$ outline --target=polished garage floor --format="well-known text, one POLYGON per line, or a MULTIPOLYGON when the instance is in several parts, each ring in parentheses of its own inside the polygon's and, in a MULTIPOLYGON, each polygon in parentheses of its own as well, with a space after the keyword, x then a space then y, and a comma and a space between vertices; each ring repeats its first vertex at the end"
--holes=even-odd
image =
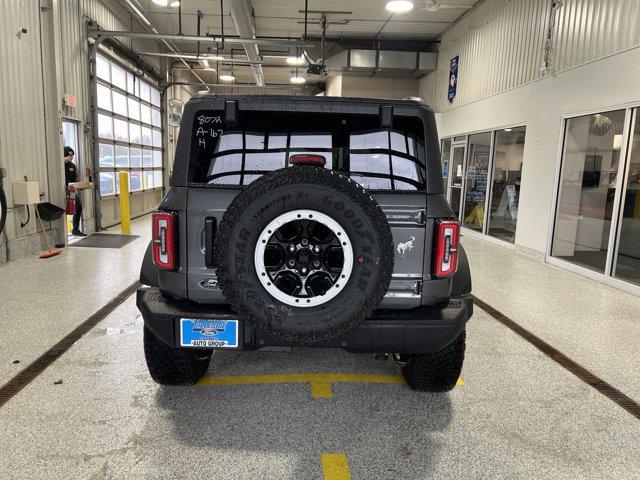
MULTIPOLYGON (((303 349, 250 353, 216 352, 203 386, 177 388, 158 387, 148 378, 141 348, 142 322, 131 296, 0 409, 0 478, 130 478, 153 479, 202 478, 277 478, 300 479, 350 478, 555 478, 640 478, 640 457, 637 453, 640 420, 557 363, 479 308, 469 324, 467 357, 460 384, 449 394, 416 394, 400 383, 336 382, 318 394, 308 382, 288 383, 285 374, 375 374, 379 377, 346 377, 394 381, 400 369, 392 362, 376 362, 371 355, 350 354, 342 351, 303 349), (216 377, 264 375, 263 381, 272 383, 219 385, 216 377), (326 465, 333 460, 335 477, 326 465)), ((640 325, 640 299, 467 235, 463 239, 472 263, 475 295, 636 401, 640 400, 638 380, 640 325)), ((13 310, 0 310, 2 384, 10 379, 134 280, 136 268, 127 264, 139 261, 146 241, 144 237, 120 250, 66 249, 65 255, 49 261, 21 260, 0 268, 0 292, 13 310), (49 288, 45 282, 56 275, 77 289, 60 298, 60 286, 49 288), (77 269, 86 264, 100 265, 78 277, 77 269), (31 285, 25 285, 16 276, 27 278, 31 285), (121 275, 121 283, 110 281, 121 275)), ((144 233, 144 221, 134 226, 144 233)))

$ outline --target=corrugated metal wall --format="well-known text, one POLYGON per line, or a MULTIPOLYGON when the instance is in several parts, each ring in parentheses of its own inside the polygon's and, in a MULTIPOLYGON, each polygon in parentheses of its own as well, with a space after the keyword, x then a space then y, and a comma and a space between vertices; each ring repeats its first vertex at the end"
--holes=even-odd
MULTIPOLYGON (((485 0, 464 16, 441 36, 437 70, 421 80, 420 95, 440 113, 529 82, 549 73, 542 70, 546 37, 552 9, 552 0, 485 0), (460 54, 458 90, 453 104, 448 103, 447 96, 450 59, 460 54)), ((552 71, 558 72, 595 59, 633 47, 640 43, 640 2, 636 0, 563 0, 562 6, 555 12, 550 55, 552 71)))
MULTIPOLYGON (((12 205, 11 182, 24 179, 25 174, 31 181, 39 181, 44 200, 63 205, 62 185, 48 184, 58 180, 52 167, 61 168, 62 158, 53 158, 56 154, 57 132, 49 132, 49 142, 45 133, 45 125, 51 126, 47 119, 55 118, 62 99, 55 99, 55 74, 52 67, 54 61, 53 14, 50 0, 0 0, 0 103, 0 167, 6 168, 8 176, 4 183, 10 209, 12 205), (20 27, 26 27, 29 33, 17 35, 20 27)), ((62 116, 83 122, 89 115, 90 93, 86 21, 92 19, 103 28, 111 30, 131 30, 144 31, 142 26, 117 0, 66 0, 58 2, 60 25, 56 25, 61 47, 60 58, 62 65, 61 73, 64 92, 75 95, 77 99, 76 109, 63 111, 62 116)), ((9 241, 33 236, 37 230, 33 218, 24 229, 19 224, 26 220, 26 210, 22 207, 9 212, 6 231, 9 241)), ((122 38, 121 43, 143 50, 158 50, 157 44, 152 41, 141 41, 122 38)), ((90 136, 82 134, 81 142, 85 164, 91 166, 90 136)), ((153 59, 148 61, 159 70, 160 60, 153 59)), ((85 197, 85 208, 93 217, 91 208, 85 197)))
MULTIPOLYGON (((0 167, 5 168, 9 176, 3 181, 10 209, 12 205, 11 185, 13 181, 23 180, 26 175, 30 181, 40 181, 40 191, 48 195, 45 130, 42 63, 41 52, 40 10, 38 2, 18 0, 0 0, 0 167), (18 34, 18 28, 27 28, 27 34, 18 34)), ((19 235, 27 235, 35 231, 34 221, 25 229, 20 229, 20 222, 26 220, 26 209, 14 218, 13 211, 9 212, 6 228, 9 239, 19 235)))

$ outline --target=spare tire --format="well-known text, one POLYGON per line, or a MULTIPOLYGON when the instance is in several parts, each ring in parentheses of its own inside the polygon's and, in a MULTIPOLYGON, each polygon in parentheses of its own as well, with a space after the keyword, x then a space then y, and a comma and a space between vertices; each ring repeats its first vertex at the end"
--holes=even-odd
POLYGON ((380 206, 359 184, 336 172, 316 167, 297 166, 278 170, 263 176, 246 187, 232 202, 219 225, 214 255, 218 279, 225 298, 242 319, 251 323, 264 333, 278 339, 299 343, 310 344, 338 336, 371 315, 388 289, 393 269, 393 242, 390 228, 380 206))

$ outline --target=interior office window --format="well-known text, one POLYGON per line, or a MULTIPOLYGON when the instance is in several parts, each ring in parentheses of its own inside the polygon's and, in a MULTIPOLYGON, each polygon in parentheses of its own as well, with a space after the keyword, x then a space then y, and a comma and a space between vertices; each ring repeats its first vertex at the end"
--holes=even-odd
POLYGON ((441 157, 441 161, 443 182, 443 191, 446 195, 447 192, 448 180, 449 165, 451 150, 451 139, 442 139, 441 157))
MULTIPOLYGON (((619 230, 619 241, 615 264, 614 276, 640 285, 640 117, 640 112, 637 108, 634 113, 634 121, 632 131, 632 135, 629 140, 629 149, 627 175, 625 182, 624 196, 622 200, 622 218, 619 230)), ((622 136, 614 138, 614 148, 620 148, 622 143, 622 136)))
POLYGON ((620 165, 620 149, 625 113, 624 109, 568 119, 565 126, 561 173, 552 247, 552 256, 604 273, 610 233, 614 200, 616 192, 616 181, 620 165))
POLYGON ((484 213, 485 203, 487 192, 488 171, 491 145, 491 132, 485 132, 468 136, 467 156, 467 162, 465 174, 465 191, 463 221, 463 226, 479 231, 483 231, 484 213))
POLYGON ((518 214, 519 197, 526 130, 525 126, 500 130, 495 132, 494 149, 494 157, 492 181, 490 213, 488 223, 488 234, 495 237, 514 242, 518 214))

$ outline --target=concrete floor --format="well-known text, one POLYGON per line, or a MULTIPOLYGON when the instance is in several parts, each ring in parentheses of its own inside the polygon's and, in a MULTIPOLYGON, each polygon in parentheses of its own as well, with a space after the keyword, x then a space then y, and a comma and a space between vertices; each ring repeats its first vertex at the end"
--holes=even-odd
MULTIPOLYGON (((334 383, 332 398, 312 398, 308 383, 179 387, 158 387, 148 377, 141 348, 142 321, 132 296, 0 410, 0 478, 109 478, 156 479, 193 478, 246 478, 323 479, 321 453, 344 453, 353 478, 482 478, 627 479, 640 478, 640 459, 637 454, 640 421, 557 364, 478 308, 468 327, 467 357, 462 375, 465 384, 448 394, 417 394, 401 384, 334 383)), ((463 240, 472 264, 475 294, 639 401, 637 378, 640 299, 466 235, 463 240)), ((39 262, 26 263, 33 271, 10 264, 0 268, 0 292, 9 297, 14 312, 2 308, 0 326, 3 382, 132 282, 147 240, 141 239, 120 250, 69 251, 63 267, 44 264, 79 289, 74 296, 51 293, 41 282, 55 273, 43 273, 39 262), (33 282, 30 290, 42 291, 41 303, 25 302, 26 290, 10 289, 8 273, 33 282), (74 280, 75 262, 98 263, 106 286, 89 274, 74 280), (15 318, 28 323, 26 328, 15 329, 15 318), (73 298, 85 298, 83 308, 74 306, 73 298), (16 354, 25 360, 19 365, 10 364, 16 354), (35 303, 21 314, 25 303, 35 303)), ((296 373, 371 373, 395 375, 400 371, 393 362, 375 362, 371 355, 350 354, 339 350, 294 349, 290 352, 215 352, 207 376, 296 373)))

